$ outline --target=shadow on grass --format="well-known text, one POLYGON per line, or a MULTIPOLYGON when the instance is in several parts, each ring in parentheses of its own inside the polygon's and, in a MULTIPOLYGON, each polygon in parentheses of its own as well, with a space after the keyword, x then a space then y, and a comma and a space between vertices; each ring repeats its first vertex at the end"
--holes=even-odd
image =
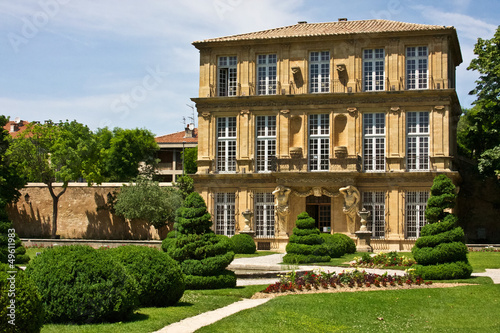
POLYGON ((185 302, 177 302, 176 304, 171 307, 190 307, 195 305, 193 303, 185 302))
POLYGON ((135 312, 134 314, 130 316, 131 317, 124 321, 125 322, 129 323, 130 322, 136 322, 148 320, 150 316, 139 312, 135 312))

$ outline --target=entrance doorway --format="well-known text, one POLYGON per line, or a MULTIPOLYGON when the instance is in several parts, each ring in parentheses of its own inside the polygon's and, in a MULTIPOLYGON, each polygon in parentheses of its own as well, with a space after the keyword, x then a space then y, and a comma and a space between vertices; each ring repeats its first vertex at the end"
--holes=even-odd
POLYGON ((316 223, 316 227, 322 232, 326 233, 330 233, 331 229, 331 198, 327 196, 315 197, 317 196, 308 196, 306 199, 306 211, 311 217, 315 219, 316 223))

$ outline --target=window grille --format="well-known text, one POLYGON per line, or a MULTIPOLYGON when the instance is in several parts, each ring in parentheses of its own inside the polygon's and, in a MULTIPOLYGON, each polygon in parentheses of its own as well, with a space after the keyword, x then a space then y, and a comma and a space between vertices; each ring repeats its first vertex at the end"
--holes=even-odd
POLYGON ((276 54, 271 54, 267 55, 257 55, 257 95, 272 95, 276 94, 277 76, 277 58, 276 54))
POLYGON ((264 193, 255 193, 254 200, 255 221, 255 225, 256 237, 261 238, 270 238, 275 236, 275 222, 274 199, 274 195, 270 192, 266 192, 264 193))
POLYGON ((237 56, 222 56, 218 58, 218 96, 237 96, 237 56))
POLYGON ((256 166, 257 172, 266 172, 275 171, 276 165, 275 161, 276 151, 276 116, 257 116, 256 121, 257 124, 256 129, 257 134, 256 155, 256 166))
POLYGON ((367 221, 367 229, 372 232, 372 238, 377 239, 385 239, 385 192, 363 192, 362 196, 363 206, 365 209, 371 213, 367 221))
POLYGON ((364 138, 363 157, 364 171, 385 171, 385 113, 368 113, 363 115, 363 132, 364 138))
POLYGON ((429 170, 429 112, 407 112, 407 169, 410 171, 416 171, 429 170))
POLYGON ((366 49, 363 53, 363 83, 364 91, 381 91, 385 89, 385 58, 385 53, 384 49, 366 49))
POLYGON ((217 172, 236 172, 236 117, 222 117, 217 119, 217 172))
POLYGON ((215 193, 215 234, 225 235, 230 237, 235 234, 235 193, 215 193))
POLYGON ((317 115, 309 115, 309 171, 328 171, 329 167, 330 133, 329 118, 329 114, 321 114, 317 115))
POLYGON ((310 70, 309 78, 310 84, 310 93, 315 93, 330 92, 330 55, 329 51, 323 51, 319 52, 310 52, 310 62, 309 66, 310 70))
POLYGON ((428 89, 428 50, 426 46, 421 46, 419 47, 407 47, 406 52, 406 85, 407 89, 428 89))
POLYGON ((427 224, 425 217, 425 210, 428 198, 429 198, 429 192, 417 191, 407 191, 405 199, 405 239, 415 239, 420 237, 420 232, 423 226, 427 224))

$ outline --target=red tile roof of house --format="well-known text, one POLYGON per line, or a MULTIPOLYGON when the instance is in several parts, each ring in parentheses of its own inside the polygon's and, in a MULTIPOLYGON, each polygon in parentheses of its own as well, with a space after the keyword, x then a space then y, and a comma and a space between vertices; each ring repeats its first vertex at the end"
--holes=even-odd
POLYGON ((444 30, 456 30, 452 27, 448 27, 439 25, 432 25, 409 23, 378 19, 371 20, 343 21, 320 23, 308 23, 304 22, 289 26, 254 32, 223 37, 216 38, 193 42, 194 45, 203 43, 233 41, 272 39, 279 38, 302 37, 346 35, 351 34, 361 34, 387 32, 423 31, 444 30))
POLYGON ((193 137, 191 138, 185 138, 185 131, 178 132, 161 136, 155 138, 156 143, 180 143, 184 142, 189 143, 197 143, 198 141, 198 130, 196 127, 193 131, 193 137))
POLYGON ((28 121, 21 120, 17 123, 16 121, 10 121, 4 126, 2 127, 7 131, 8 131, 12 138, 16 138, 20 133, 24 131, 29 123, 28 121), (11 130, 14 129, 14 131, 11 130))

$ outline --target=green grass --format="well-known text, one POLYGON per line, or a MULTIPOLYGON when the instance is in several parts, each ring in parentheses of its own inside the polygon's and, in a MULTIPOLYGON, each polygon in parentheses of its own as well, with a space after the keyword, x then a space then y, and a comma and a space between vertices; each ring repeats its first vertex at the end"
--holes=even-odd
POLYGON ((235 259, 238 258, 248 258, 265 256, 274 254, 278 254, 278 252, 266 251, 257 251, 256 253, 252 254, 235 254, 235 259))
POLYGON ((38 252, 42 252, 47 248, 41 248, 29 247, 31 248, 26 248, 26 254, 32 259, 36 257, 36 253, 38 252))
POLYGON ((497 310, 500 306, 500 285, 480 285, 449 288, 398 290, 374 291, 350 293, 295 295, 277 297, 258 307, 240 312, 209 326, 202 328, 196 332, 246 332, 366 332, 498 332, 500 321, 497 310))
POLYGON ((128 333, 136 333, 153 332, 180 320, 222 307, 238 301, 243 298, 249 298, 255 293, 265 288, 265 286, 255 286, 239 287, 230 289, 186 291, 180 301, 176 306, 164 308, 140 308, 129 321, 125 322, 87 325, 75 325, 47 324, 43 326, 41 333, 74 333, 78 332, 93 333, 117 333, 121 332, 128 333))
POLYGON ((500 269, 500 252, 469 252, 468 257, 469 261, 473 268, 474 272, 485 272, 485 268, 494 269, 500 269))

